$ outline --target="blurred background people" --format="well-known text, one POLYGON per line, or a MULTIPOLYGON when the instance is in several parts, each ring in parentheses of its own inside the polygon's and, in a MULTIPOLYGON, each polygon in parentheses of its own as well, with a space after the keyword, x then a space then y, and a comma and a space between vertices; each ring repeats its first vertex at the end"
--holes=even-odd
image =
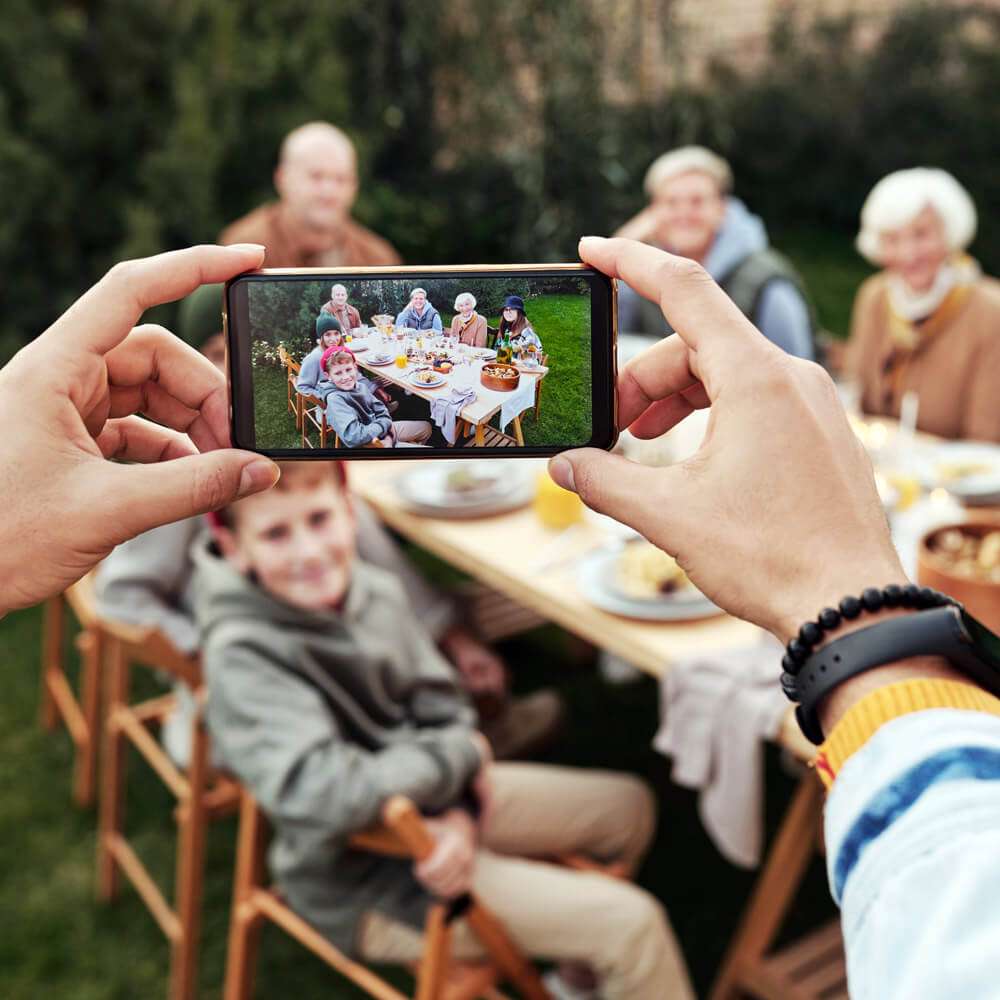
POLYGON ((390 243, 353 220, 350 213, 358 192, 357 157, 353 143, 343 131, 328 123, 316 121, 301 125, 288 134, 282 143, 273 179, 279 200, 262 205, 226 228, 218 241, 225 244, 252 242, 266 246, 265 267, 320 267, 398 265, 402 260, 390 243))
POLYGON ((915 168, 893 172, 877 183, 864 202, 856 248, 882 271, 865 281, 856 295, 846 359, 846 373, 859 381, 862 409, 871 414, 899 417, 903 395, 913 391, 918 397, 918 428, 943 437, 1000 441, 1000 282, 983 275, 976 261, 965 252, 976 233, 977 215, 971 197, 952 175, 941 169, 915 168))
MULTIPOLYGON (((564 703, 555 691, 544 688, 517 698, 510 693, 507 669, 500 657, 463 624, 457 601, 433 586, 412 564, 369 506, 355 497, 359 559, 392 573, 401 583, 416 614, 455 669, 462 686, 479 711, 484 731, 499 758, 520 757, 543 751, 557 735, 565 715, 564 703)), ((97 595, 102 614, 132 624, 160 629, 183 653, 192 654, 199 648, 194 613, 192 546, 204 531, 204 519, 195 517, 150 530, 116 547, 97 569, 97 595)), ((222 367, 225 342, 220 328, 222 285, 203 285, 180 305, 177 334, 222 367)), ((195 706, 186 685, 177 685, 178 710, 167 719, 163 731, 164 746, 179 765, 186 765, 189 759, 191 715, 195 706)), ((335 319, 323 314, 316 330, 321 339, 335 319)))
MULTIPOLYGON (((768 338, 790 354, 809 359, 814 357, 814 324, 801 279, 790 262, 770 246, 764 222, 731 193, 734 179, 728 162, 702 146, 685 146, 661 155, 648 169, 643 183, 650 203, 619 229, 616 235, 638 240, 700 262, 740 308, 768 338)), ((670 332, 659 309, 622 283, 619 290, 619 327, 622 331, 661 335, 670 332)))

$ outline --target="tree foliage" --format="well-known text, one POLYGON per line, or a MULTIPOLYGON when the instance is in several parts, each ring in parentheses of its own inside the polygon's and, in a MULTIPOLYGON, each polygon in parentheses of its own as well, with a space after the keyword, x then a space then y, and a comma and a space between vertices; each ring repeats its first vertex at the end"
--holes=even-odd
MULTIPOLYGON (((0 359, 43 328, 115 259, 212 239, 224 224, 272 196, 271 177, 281 136, 302 121, 321 117, 342 124, 357 142, 364 181, 355 214, 397 244, 407 261, 500 262, 573 259, 579 234, 610 231, 642 204, 642 173, 656 154, 678 143, 702 141, 732 160, 739 193, 776 228, 810 223, 851 233, 865 192, 890 169, 922 163, 949 168, 967 185, 985 217, 976 251, 988 269, 1000 269, 1000 235, 984 215, 1000 198, 1000 178, 994 166, 1000 111, 1000 10, 918 5, 899 14, 877 41, 865 43, 852 19, 808 23, 784 17, 774 34, 771 57, 751 72, 719 66, 698 83, 679 80, 666 96, 644 98, 635 66, 610 64, 606 9, 596 0, 340 0, 335 4, 295 0, 270 5, 243 0, 107 0, 89 5, 61 0, 7 0, 0 26, 0 262, 0 359), (608 95, 607 70, 637 95, 631 102, 608 95)), ((616 4, 616 17, 642 31, 637 3, 616 4)), ((684 42, 666 20, 660 28, 675 52, 684 42)))

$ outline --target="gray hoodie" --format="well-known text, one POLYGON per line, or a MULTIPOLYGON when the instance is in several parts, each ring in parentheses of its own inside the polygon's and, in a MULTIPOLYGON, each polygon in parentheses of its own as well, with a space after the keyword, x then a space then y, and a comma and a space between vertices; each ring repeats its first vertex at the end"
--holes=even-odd
POLYGON ((392 429, 392 420, 387 407, 375 394, 375 387, 367 379, 359 375, 355 388, 350 390, 341 389, 331 385, 331 389, 326 395, 326 420, 339 437, 341 446, 349 448, 361 447, 389 434, 392 429))
POLYGON ((377 823, 383 803, 394 793, 407 795, 425 812, 437 812, 460 802, 481 761, 472 737, 475 718, 450 668, 414 615, 399 584, 388 573, 357 563, 343 608, 337 612, 311 612, 284 604, 242 575, 206 542, 195 550, 197 610, 203 638, 203 660, 209 692, 207 720, 217 757, 254 795, 275 827, 270 854, 271 872, 294 908, 343 950, 355 950, 358 918, 373 909, 419 928, 430 899, 414 878, 410 860, 387 858, 349 848, 348 837, 377 823))

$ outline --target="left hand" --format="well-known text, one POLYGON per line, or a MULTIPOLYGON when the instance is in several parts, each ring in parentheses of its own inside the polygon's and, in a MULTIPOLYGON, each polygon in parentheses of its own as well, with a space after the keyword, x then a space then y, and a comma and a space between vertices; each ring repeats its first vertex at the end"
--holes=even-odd
POLYGON ((471 697, 491 695, 501 698, 507 694, 507 674, 503 662, 495 652, 462 628, 455 628, 442 639, 442 650, 458 671, 464 688, 471 697))
POLYGON ((202 246, 116 265, 45 332, 25 346, 0 372, 0 485, 4 516, 0 528, 0 613, 30 605, 59 592, 78 580, 120 543, 154 527, 216 509, 273 485, 279 474, 273 462, 257 454, 230 449, 226 380, 206 358, 158 325, 133 326, 147 308, 186 296, 201 284, 219 282, 261 265, 264 247, 239 245, 227 247, 202 246))
POLYGON ((440 817, 425 820, 425 824, 435 841, 435 848, 431 855, 415 864, 414 872, 418 880, 434 895, 443 899, 455 898, 471 888, 475 868, 476 846, 476 832, 473 822, 467 813, 458 809, 452 809, 440 817))

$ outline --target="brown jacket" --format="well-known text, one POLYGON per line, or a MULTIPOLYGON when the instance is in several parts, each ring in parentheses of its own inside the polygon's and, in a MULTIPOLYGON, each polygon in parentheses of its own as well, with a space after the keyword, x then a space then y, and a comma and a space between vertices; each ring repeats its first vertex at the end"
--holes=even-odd
POLYGON ((321 308, 321 312, 327 313, 332 315, 340 322, 342 327, 345 331, 363 326, 359 311, 353 306, 348 303, 340 308, 334 305, 332 301, 327 301, 321 308))
POLYGON ((915 390, 919 395, 918 429, 952 439, 974 439, 1000 442, 1000 282, 987 276, 979 279, 951 322, 919 344, 911 356, 890 366, 894 343, 889 332, 888 292, 884 273, 870 277, 860 288, 855 301, 847 353, 847 372, 860 381, 863 408, 866 413, 899 417, 902 397, 907 390, 915 390))
POLYGON ((457 314, 453 319, 451 325, 451 336, 458 338, 460 343, 479 348, 485 347, 487 343, 487 322, 485 317, 477 314, 464 331, 462 329, 462 314, 457 314))
POLYGON ((230 225, 220 234, 219 242, 223 244, 246 243, 260 243, 266 247, 265 267, 317 267, 394 266, 401 264, 401 258, 391 244, 351 219, 346 220, 334 245, 327 251, 316 253, 305 251, 289 229, 280 212, 280 202, 271 202, 256 209, 230 225))

